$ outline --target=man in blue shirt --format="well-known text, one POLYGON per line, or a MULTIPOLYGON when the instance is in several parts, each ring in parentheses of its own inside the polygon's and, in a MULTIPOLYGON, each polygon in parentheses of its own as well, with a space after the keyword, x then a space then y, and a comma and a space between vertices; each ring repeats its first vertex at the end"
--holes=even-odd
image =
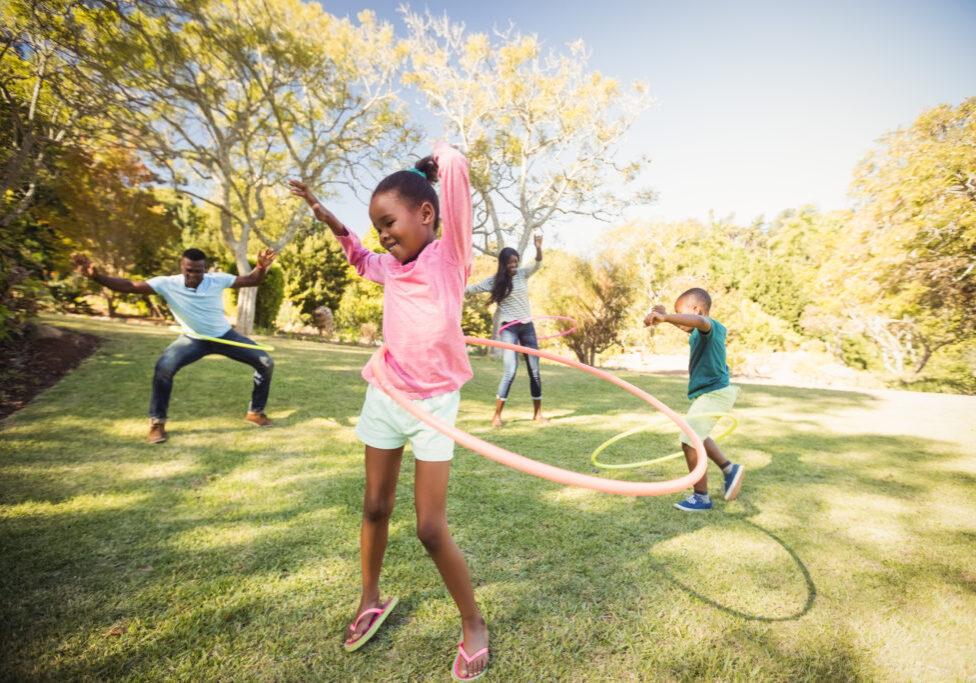
MULTIPOLYGON (((742 466, 729 461, 709 434, 718 419, 716 413, 729 413, 739 393, 739 387, 731 384, 726 357, 726 328, 718 321, 708 317, 712 301, 708 292, 700 288, 692 288, 682 293, 674 304, 675 313, 669 314, 663 306, 655 305, 644 321, 645 326, 667 322, 689 334, 690 345, 688 398, 693 401, 687 414, 687 423, 702 440, 707 456, 721 468, 725 480, 724 499, 730 502, 738 496, 745 470, 742 466)), ((686 499, 673 505, 683 511, 704 511, 713 508, 707 489, 707 471, 694 486, 694 492, 686 499)), ((697 453, 687 436, 682 433, 681 440, 689 470, 693 470, 697 463, 697 453)))
POLYGON ((188 249, 182 253, 179 275, 153 277, 147 281, 136 281, 104 275, 85 255, 73 254, 72 259, 80 273, 107 288, 124 293, 158 294, 164 297, 184 333, 166 348, 156 364, 153 380, 150 407, 151 429, 145 440, 150 443, 160 443, 166 440, 165 422, 175 373, 181 368, 207 355, 216 353, 247 364, 254 368, 254 383, 251 400, 245 419, 248 423, 264 427, 273 425, 264 413, 268 397, 274 362, 265 351, 200 339, 190 335, 206 336, 248 344, 255 343, 233 330, 224 313, 222 290, 228 287, 254 287, 260 284, 276 255, 274 249, 266 248, 258 254, 257 265, 248 275, 236 276, 225 273, 206 273, 206 255, 198 249, 188 249))

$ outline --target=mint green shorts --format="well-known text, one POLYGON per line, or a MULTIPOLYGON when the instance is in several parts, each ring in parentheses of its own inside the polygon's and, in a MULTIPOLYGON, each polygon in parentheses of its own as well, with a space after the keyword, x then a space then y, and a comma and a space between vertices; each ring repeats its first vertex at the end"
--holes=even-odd
MULTIPOLYGON (((356 435, 364 444, 376 448, 390 450, 402 447, 409 441, 416 460, 436 462, 453 459, 454 441, 416 418, 406 411, 382 390, 370 384, 367 389, 366 397, 355 430, 356 435)), ((414 400, 413 403, 425 409, 441 420, 451 425, 455 423, 460 401, 460 390, 434 397, 414 400)))
MULTIPOLYGON (((718 417, 703 417, 695 418, 694 414, 707 413, 726 413, 730 412, 741 390, 739 386, 731 385, 726 387, 700 395, 694 399, 685 417, 686 420, 696 434, 703 440, 707 438, 719 419, 718 417)), ((681 443, 691 445, 689 437, 682 431, 679 439, 681 443)))

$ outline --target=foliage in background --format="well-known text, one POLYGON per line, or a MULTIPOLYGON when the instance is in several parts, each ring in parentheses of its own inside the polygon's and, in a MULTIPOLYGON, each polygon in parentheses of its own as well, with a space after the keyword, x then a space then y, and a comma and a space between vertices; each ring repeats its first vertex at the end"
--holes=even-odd
MULTIPOLYGON (((345 288, 338 308, 334 311, 336 327, 344 338, 354 341, 364 340, 372 344, 382 338, 383 286, 359 276, 353 266, 346 263, 348 285, 345 288)), ((387 253, 380 244, 376 231, 369 228, 361 238, 363 246, 377 253, 387 253)))
POLYGON ((12 342, 21 338, 28 330, 28 325, 43 304, 50 300, 43 279, 44 273, 55 265, 57 260, 65 258, 65 245, 53 229, 48 225, 34 220, 32 216, 22 214, 12 220, 0 233, 0 343, 12 342))
POLYGON ((294 305, 305 324, 311 324, 313 311, 320 306, 327 306, 334 314, 337 310, 344 292, 350 281, 350 270, 343 251, 330 231, 321 224, 313 223, 302 227, 298 230, 292 243, 281 252, 277 260, 287 273, 285 296, 294 305))
MULTIPOLYGON (((80 58, 98 67, 91 86, 135 105, 114 120, 115 133, 138 150, 183 193, 215 208, 222 240, 232 252, 238 269, 246 268, 252 237, 280 251, 293 237, 308 208, 289 195, 284 183, 295 176, 311 184, 322 199, 330 198, 338 185, 360 186, 387 155, 400 156, 414 136, 395 93, 394 78, 405 54, 388 24, 378 23, 371 12, 361 12, 357 24, 325 12, 319 4, 292 0, 162 0, 147 6, 139 2, 89 5, 91 36, 80 58)), ((239 295, 237 328, 249 333, 254 309, 251 289, 239 295)))
MULTIPOLYGON (((52 188, 52 201, 38 205, 38 210, 62 236, 70 240, 76 249, 87 252, 106 274, 116 277, 135 277, 140 279, 153 276, 161 254, 175 251, 180 239, 180 230, 172 214, 149 187, 156 179, 127 148, 111 147, 101 151, 90 149, 75 148, 66 153, 61 161, 62 168, 52 188)), ((107 288, 101 288, 110 316, 115 314, 116 301, 123 296, 107 288)))
POLYGON ((43 2, 28 0, 6 0, 0 6, 0 112, 4 124, 0 129, 0 229, 4 230, 31 208, 53 162, 64 147, 72 147, 101 132, 105 116, 119 105, 90 86, 92 70, 75 58, 75 50, 84 43, 87 25, 85 5, 71 0, 47 0, 43 2))
POLYGON ((558 282, 558 288, 551 290, 546 300, 546 310, 575 319, 580 324, 577 330, 561 338, 561 342, 572 350, 580 362, 595 366, 597 355, 619 344, 619 332, 625 322, 633 294, 633 284, 626 267, 609 259, 596 259, 588 261, 574 255, 561 252, 551 252, 548 268, 558 282))
POLYGON ((536 37, 523 35, 511 28, 493 34, 465 33, 464 24, 452 23, 447 16, 421 15, 401 10, 409 34, 410 68, 403 81, 421 91, 429 111, 441 121, 448 139, 458 140, 469 161, 474 199, 474 247, 493 256, 507 245, 522 253, 528 248, 533 234, 569 215, 581 215, 604 221, 620 214, 623 208, 650 202, 653 194, 628 187, 650 161, 642 156, 627 164, 619 160, 623 139, 638 116, 651 105, 646 85, 638 82, 629 88, 589 67, 589 55, 582 40, 568 46, 568 51, 546 53, 536 37))
POLYGON ((886 367, 900 379, 920 373, 938 349, 976 339, 976 198, 976 96, 955 107, 946 104, 925 112, 908 128, 884 136, 881 146, 858 166, 852 187, 857 217, 840 256, 857 283, 857 294, 845 313, 855 328, 873 338, 882 351, 886 367))

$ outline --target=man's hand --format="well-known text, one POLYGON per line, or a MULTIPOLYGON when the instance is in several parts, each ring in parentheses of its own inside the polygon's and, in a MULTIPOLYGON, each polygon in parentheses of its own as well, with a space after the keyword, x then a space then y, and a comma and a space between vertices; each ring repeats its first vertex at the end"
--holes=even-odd
POLYGON ((661 305, 655 305, 645 318, 644 323, 645 327, 655 325, 665 321, 665 316, 667 315, 665 307, 661 305))
POLYGON ((260 251, 257 256, 257 265, 266 270, 272 263, 276 257, 276 251, 269 247, 260 251))
POLYGON ((97 271, 96 267, 90 260, 87 255, 80 253, 71 253, 70 259, 78 273, 87 278, 93 278, 97 271))
POLYGON ((534 237, 534 245, 536 249, 541 249, 542 245, 543 237, 541 233, 537 233, 534 237))

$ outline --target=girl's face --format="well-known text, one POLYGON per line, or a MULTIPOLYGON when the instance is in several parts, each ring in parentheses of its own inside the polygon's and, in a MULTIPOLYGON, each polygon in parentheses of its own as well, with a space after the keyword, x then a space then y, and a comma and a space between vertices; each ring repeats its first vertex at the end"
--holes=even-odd
POLYGON ((378 234, 381 245, 402 264, 408 263, 416 258, 426 245, 432 242, 435 236, 434 222, 435 214, 433 206, 428 202, 423 202, 418 207, 402 200, 398 192, 390 191, 374 195, 369 205, 369 216, 378 234))
POLYGON ((506 268, 509 276, 513 277, 516 275, 520 261, 519 256, 513 254, 509 258, 506 264, 506 268))

